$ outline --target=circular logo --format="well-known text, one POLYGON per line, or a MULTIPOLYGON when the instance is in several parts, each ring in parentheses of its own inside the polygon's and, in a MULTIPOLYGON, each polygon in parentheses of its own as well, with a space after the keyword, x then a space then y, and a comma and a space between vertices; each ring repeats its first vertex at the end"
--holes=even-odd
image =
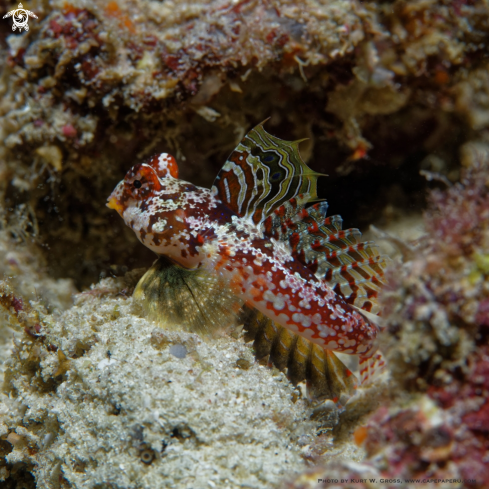
POLYGON ((25 31, 29 31, 28 20, 29 17, 38 18, 34 13, 28 10, 24 9, 22 4, 19 2, 18 8, 7 13, 3 18, 12 17, 13 22, 12 29, 13 31, 25 29, 25 31))

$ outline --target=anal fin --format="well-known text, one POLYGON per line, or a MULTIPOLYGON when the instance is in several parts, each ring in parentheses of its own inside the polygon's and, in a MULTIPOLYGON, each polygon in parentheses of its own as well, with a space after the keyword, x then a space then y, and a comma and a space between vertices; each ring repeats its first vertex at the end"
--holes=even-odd
POLYGON ((244 305, 242 318, 245 334, 245 341, 252 341, 257 359, 262 363, 266 363, 286 372, 288 377, 294 385, 306 381, 308 396, 315 401, 330 399, 336 402, 347 399, 353 395, 358 384, 356 377, 340 360, 332 351, 326 350, 304 338, 275 323, 258 311, 244 305))

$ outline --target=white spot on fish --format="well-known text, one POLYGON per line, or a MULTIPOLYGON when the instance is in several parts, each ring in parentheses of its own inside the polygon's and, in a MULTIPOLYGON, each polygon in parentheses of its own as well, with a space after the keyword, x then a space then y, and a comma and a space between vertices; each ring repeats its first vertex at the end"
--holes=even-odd
POLYGON ((160 219, 160 220, 152 225, 152 229, 153 233, 160 233, 166 230, 167 224, 168 221, 165 219, 160 219))

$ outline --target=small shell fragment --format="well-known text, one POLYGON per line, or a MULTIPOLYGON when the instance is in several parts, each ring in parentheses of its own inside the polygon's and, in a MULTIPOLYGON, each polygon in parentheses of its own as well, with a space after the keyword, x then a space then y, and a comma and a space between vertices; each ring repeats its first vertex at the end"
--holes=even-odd
POLYGON ((171 346, 170 347, 169 352, 174 356, 181 359, 185 358, 187 354, 187 350, 185 346, 181 344, 175 344, 171 346))

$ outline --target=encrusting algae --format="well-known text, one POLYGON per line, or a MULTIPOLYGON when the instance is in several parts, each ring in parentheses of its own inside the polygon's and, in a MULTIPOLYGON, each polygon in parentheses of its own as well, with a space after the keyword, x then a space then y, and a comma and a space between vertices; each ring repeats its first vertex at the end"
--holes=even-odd
POLYGON ((411 254, 404 261, 391 267, 388 272, 388 284, 383 293, 385 324, 382 346, 387 358, 391 379, 387 396, 383 398, 381 405, 354 433, 355 441, 367 451, 361 465, 338 461, 317 467, 284 485, 288 489, 338 487, 337 480, 343 480, 342 487, 354 487, 360 489, 402 488, 411 489, 445 488, 462 489, 486 489, 489 485, 489 350, 489 270, 487 263, 489 244, 489 144, 480 141, 463 145, 460 154, 463 167, 460 182, 446 189, 431 192, 430 203, 425 219, 427 232, 422 238, 411 243, 411 254))
MULTIPOLYGON (((178 179, 176 160, 166 152, 134 166, 110 195, 108 206, 117 211, 145 245, 165 259, 156 263, 136 288, 136 297, 143 298, 151 312, 160 311, 165 322, 165 311, 196 309, 191 315, 201 317, 197 329, 212 329, 216 323, 212 316, 238 311, 243 303, 271 321, 268 334, 259 333, 260 327, 253 327, 258 335, 269 343, 273 362, 283 370, 287 366, 296 382, 317 377, 330 380, 318 392, 337 401, 342 389, 350 394, 355 386, 352 373, 335 356, 333 351, 359 355, 361 382, 367 383, 385 363, 375 341, 380 328, 373 319, 380 310, 376 302, 382 279, 385 260, 371 242, 359 242, 359 230, 341 230, 340 216, 326 217, 327 206, 323 201, 306 208, 305 203, 317 201, 316 184, 318 175, 308 168, 299 155, 298 142, 287 142, 271 136, 259 125, 248 133, 226 161, 210 191, 178 179), (169 277, 179 273, 193 299, 190 306, 184 302, 176 303, 171 290, 169 277), (212 283, 212 290, 202 291, 188 285, 192 274, 197 274, 194 281, 212 283), (221 291, 211 299, 203 300, 201 294, 213 296, 216 289, 230 290, 235 295, 221 291), (165 266, 167 258, 176 265, 165 266)), ((248 328, 256 319, 246 313, 248 328)))

